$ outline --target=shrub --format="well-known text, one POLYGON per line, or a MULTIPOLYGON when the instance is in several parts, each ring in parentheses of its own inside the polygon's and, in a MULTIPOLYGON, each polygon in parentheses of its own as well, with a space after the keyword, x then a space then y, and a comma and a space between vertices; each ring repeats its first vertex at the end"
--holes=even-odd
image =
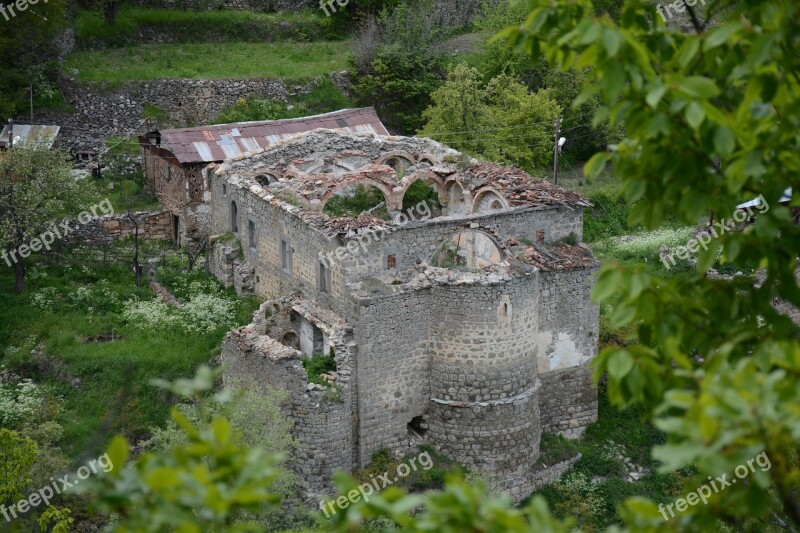
POLYGON ((306 357, 302 358, 302 363, 307 373, 309 383, 321 384, 327 386, 331 386, 332 384, 320 376, 322 374, 337 370, 335 359, 332 355, 328 356, 321 354, 313 354, 312 357, 306 357))

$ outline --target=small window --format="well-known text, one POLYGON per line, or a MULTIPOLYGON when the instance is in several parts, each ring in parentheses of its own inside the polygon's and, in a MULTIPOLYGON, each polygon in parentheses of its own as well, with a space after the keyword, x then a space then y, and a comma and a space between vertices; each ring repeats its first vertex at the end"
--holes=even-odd
POLYGON ((223 196, 227 196, 227 186, 228 185, 224 184, 222 186, 222 192, 223 196))
POLYGON ((230 209, 231 224, 230 225, 232 233, 238 233, 238 208, 235 202, 231 202, 230 209))
POLYGON ((397 264, 397 259, 395 254, 391 254, 387 256, 387 268, 389 269, 396 268, 397 264))
POLYGON ((248 220, 248 242, 249 248, 255 250, 256 246, 256 226, 253 220, 248 220))
POLYGON ((318 288, 319 292, 324 293, 330 293, 330 270, 324 263, 320 262, 318 270, 318 288))
POLYGON ((287 239, 281 238, 280 245, 280 259, 281 269, 285 272, 291 274, 292 268, 292 258, 293 250, 290 243, 287 239))

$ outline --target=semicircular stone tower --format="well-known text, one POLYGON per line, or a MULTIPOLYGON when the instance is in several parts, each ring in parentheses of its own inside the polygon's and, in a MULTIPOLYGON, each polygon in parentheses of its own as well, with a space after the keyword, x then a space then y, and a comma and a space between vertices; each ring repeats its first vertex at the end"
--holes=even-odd
POLYGON ((438 287, 437 318, 433 321, 429 343, 431 362, 431 399, 428 437, 436 449, 464 464, 497 473, 508 479, 521 469, 529 468, 538 456, 541 430, 539 407, 540 380, 537 376, 536 335, 538 327, 538 274, 534 274, 493 286, 477 285, 454 285, 438 287))

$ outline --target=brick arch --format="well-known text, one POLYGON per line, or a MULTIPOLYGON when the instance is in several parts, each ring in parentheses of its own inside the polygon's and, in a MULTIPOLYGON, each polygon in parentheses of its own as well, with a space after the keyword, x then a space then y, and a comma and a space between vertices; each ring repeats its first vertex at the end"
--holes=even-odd
POLYGON ((360 184, 373 186, 379 189, 383 195, 388 209, 391 210, 393 207, 393 200, 394 196, 391 189, 386 185, 380 181, 369 177, 358 176, 358 177, 349 178, 345 179, 338 183, 330 190, 326 194, 320 198, 320 203, 318 208, 321 212, 327 203, 337 192, 346 187, 360 184))
POLYGON ((412 165, 417 162, 417 158, 412 153, 402 150, 392 150, 380 156, 374 163, 379 165, 384 164, 390 159, 398 157, 401 157, 409 161, 412 165))
POLYGON ((252 178, 260 185, 265 188, 279 181, 279 179, 273 172, 265 171, 261 171, 253 173, 252 178))
POLYGON ((472 208, 472 213, 480 213, 498 209, 504 209, 509 207, 509 204, 505 196, 492 187, 484 187, 474 196, 472 208))
POLYGON ((448 215, 466 215, 470 213, 472 208, 472 202, 466 202, 464 193, 469 191, 458 178, 451 178, 445 181, 443 188, 444 193, 442 197, 444 201, 439 200, 443 205, 447 205, 448 209, 448 215))
POLYGON ((507 255, 503 250, 502 242, 495 233, 482 227, 460 229, 449 236, 437 246, 436 250, 430 259, 428 264, 449 268, 460 266, 484 268, 490 265, 502 262, 507 255), (458 265, 463 260, 466 264, 458 265), (456 264, 450 265, 450 261, 456 264))
POLYGON ((434 156, 428 153, 420 155, 417 162, 426 162, 433 166, 438 163, 441 162, 434 156))
POLYGON ((304 178, 307 174, 295 168, 289 168, 284 171, 282 178, 290 180, 293 179, 300 179, 304 178))
POLYGON ((400 187, 402 190, 402 196, 403 198, 412 184, 421 179, 433 184, 438 194, 440 203, 447 204, 447 198, 444 181, 441 177, 434 173, 429 171, 417 171, 404 177, 400 183, 400 187))

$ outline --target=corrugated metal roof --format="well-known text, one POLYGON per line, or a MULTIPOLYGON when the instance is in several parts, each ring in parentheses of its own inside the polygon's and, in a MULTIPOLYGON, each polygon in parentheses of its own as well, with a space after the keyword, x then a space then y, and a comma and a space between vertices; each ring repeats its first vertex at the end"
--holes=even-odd
MULTIPOLYGON (((48 148, 52 147, 60 130, 60 126, 14 124, 13 128, 14 144, 25 144, 31 142, 35 142, 43 145, 48 148)), ((7 147, 9 138, 9 126, 5 125, 0 133, 0 147, 7 147)))
POLYGON ((372 107, 367 108, 347 109, 324 114, 293 119, 275 120, 213 125, 199 127, 161 130, 161 146, 173 153, 180 163, 191 163, 218 162, 260 148, 265 148, 278 141, 305 132, 320 128, 343 130, 353 133, 380 135, 390 135, 372 107))

